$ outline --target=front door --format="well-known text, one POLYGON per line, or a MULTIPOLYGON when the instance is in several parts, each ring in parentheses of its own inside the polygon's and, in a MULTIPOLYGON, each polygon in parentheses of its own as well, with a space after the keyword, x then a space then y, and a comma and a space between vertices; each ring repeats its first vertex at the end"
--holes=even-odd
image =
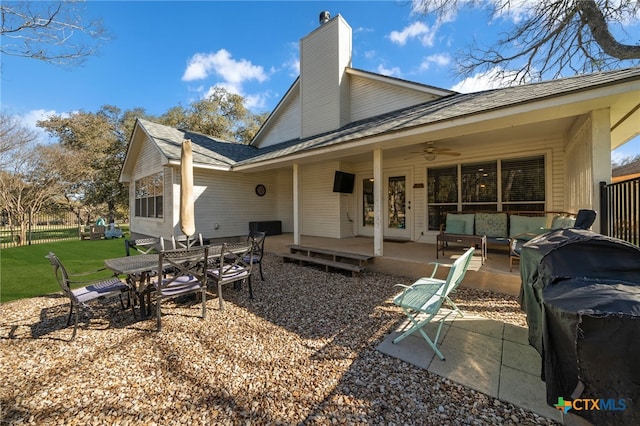
MULTIPOLYGON (((397 172, 399 173, 384 173, 384 194, 386 194, 385 205, 383 209, 384 219, 384 237, 407 239, 411 239, 411 226, 412 222, 411 209, 411 201, 408 197, 408 193, 407 189, 410 185, 408 173, 397 172)), ((373 179, 370 177, 365 177, 360 180, 361 186, 361 192, 362 196, 360 206, 360 235, 369 236, 373 236, 374 218, 374 208, 373 179)))

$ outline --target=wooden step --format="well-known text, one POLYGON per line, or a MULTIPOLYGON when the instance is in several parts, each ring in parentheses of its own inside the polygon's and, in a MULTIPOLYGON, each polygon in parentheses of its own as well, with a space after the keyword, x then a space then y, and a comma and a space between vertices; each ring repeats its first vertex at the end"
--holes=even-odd
POLYGON ((343 261, 348 259, 357 261, 358 265, 363 266, 374 257, 370 255, 356 253, 352 253, 321 248, 297 245, 289 245, 288 247, 291 253, 303 253, 308 256, 321 255, 331 256, 333 260, 339 261, 343 261))
POLYGON ((320 257, 312 256, 296 253, 292 253, 288 254, 282 254, 283 261, 298 261, 301 265, 303 262, 325 266, 325 270, 327 271, 331 268, 349 271, 355 276, 363 272, 365 268, 362 266, 328 259, 320 257))

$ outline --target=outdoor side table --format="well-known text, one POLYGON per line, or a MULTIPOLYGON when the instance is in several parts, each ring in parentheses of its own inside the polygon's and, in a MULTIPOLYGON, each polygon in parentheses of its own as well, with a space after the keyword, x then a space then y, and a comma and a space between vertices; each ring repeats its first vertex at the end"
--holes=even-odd
POLYGON ((439 251, 442 250, 442 254, 444 257, 445 249, 448 242, 462 244, 471 247, 477 247, 480 249, 481 257, 481 262, 483 265, 487 255, 487 241, 485 235, 476 235, 454 234, 441 233, 437 235, 436 258, 439 259, 439 251))

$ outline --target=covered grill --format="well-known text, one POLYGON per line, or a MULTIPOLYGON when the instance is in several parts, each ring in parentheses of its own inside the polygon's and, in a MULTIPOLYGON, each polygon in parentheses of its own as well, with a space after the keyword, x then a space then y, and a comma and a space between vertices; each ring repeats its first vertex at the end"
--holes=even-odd
POLYGON ((565 400, 584 399, 602 400, 606 409, 575 410, 571 411, 598 424, 640 424, 640 314, 640 248, 623 241, 580 229, 562 229, 541 235, 523 246, 521 256, 521 284, 520 303, 527 316, 529 331, 529 342, 542 356, 541 377, 546 383, 548 405, 557 405, 559 396, 565 400))

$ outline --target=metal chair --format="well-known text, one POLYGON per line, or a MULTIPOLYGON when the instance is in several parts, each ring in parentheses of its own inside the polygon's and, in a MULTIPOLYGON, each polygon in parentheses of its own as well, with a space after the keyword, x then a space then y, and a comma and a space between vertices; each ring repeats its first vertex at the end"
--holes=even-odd
POLYGON ((187 249, 160 251, 158 271, 170 271, 163 275, 159 275, 152 282, 155 290, 156 306, 157 328, 161 332, 161 307, 163 300, 189 294, 200 294, 202 309, 202 318, 206 318, 206 305, 207 271, 209 246, 203 246, 187 249))
POLYGON ((157 253, 165 249, 165 245, 164 238, 160 236, 156 238, 142 238, 130 240, 128 239, 124 239, 126 257, 131 255, 131 248, 137 251, 141 254, 148 254, 157 253))
POLYGON ((171 238, 172 246, 174 250, 185 248, 190 248, 196 246, 204 246, 202 234, 198 233, 196 236, 188 238, 184 235, 177 237, 172 235, 171 238))
POLYGON ((266 232, 258 231, 250 231, 250 232, 247 238, 247 243, 251 243, 253 247, 251 254, 252 259, 243 259, 248 264, 250 260, 255 266, 256 263, 259 267, 260 275, 262 281, 266 280, 265 279, 263 274, 262 261, 264 254, 264 248, 266 236, 266 232))
POLYGON ((393 299, 393 303, 401 308, 407 316, 412 327, 393 340, 394 345, 415 332, 419 332, 440 359, 445 360, 444 356, 437 346, 440 333, 447 317, 453 313, 462 313, 448 296, 460 284, 466 273, 475 249, 470 248, 452 264, 446 280, 436 279, 432 277, 419 279, 410 286, 396 284, 405 289, 393 299), (438 313, 445 300, 453 308, 450 312, 442 315, 437 320, 439 324, 434 340, 430 338, 424 329, 434 318, 438 313))
POLYGON ((80 308, 87 308, 89 302, 102 298, 110 298, 119 295, 122 308, 124 310, 131 306, 130 293, 130 287, 116 276, 111 275, 109 278, 105 278, 82 281, 75 281, 70 278, 74 277, 94 275, 106 269, 102 269, 78 274, 69 274, 58 257, 51 251, 46 257, 50 262, 53 268, 55 275, 64 295, 68 297, 70 301, 70 307, 69 316, 67 320, 68 327, 73 313, 75 309, 75 321, 73 333, 70 341, 75 338, 77 331, 79 319, 79 312, 80 308), (123 298, 124 293, 127 295, 127 305, 125 306, 123 298), (78 288, 72 288, 72 285, 84 284, 78 288))
POLYGON ((217 285, 220 310, 224 309, 222 293, 222 286, 229 283, 248 282, 250 297, 253 298, 251 279, 253 260, 252 250, 254 245, 251 243, 244 243, 234 244, 224 243, 221 248, 220 253, 214 264, 210 265, 207 271, 208 275, 212 282, 217 285))

